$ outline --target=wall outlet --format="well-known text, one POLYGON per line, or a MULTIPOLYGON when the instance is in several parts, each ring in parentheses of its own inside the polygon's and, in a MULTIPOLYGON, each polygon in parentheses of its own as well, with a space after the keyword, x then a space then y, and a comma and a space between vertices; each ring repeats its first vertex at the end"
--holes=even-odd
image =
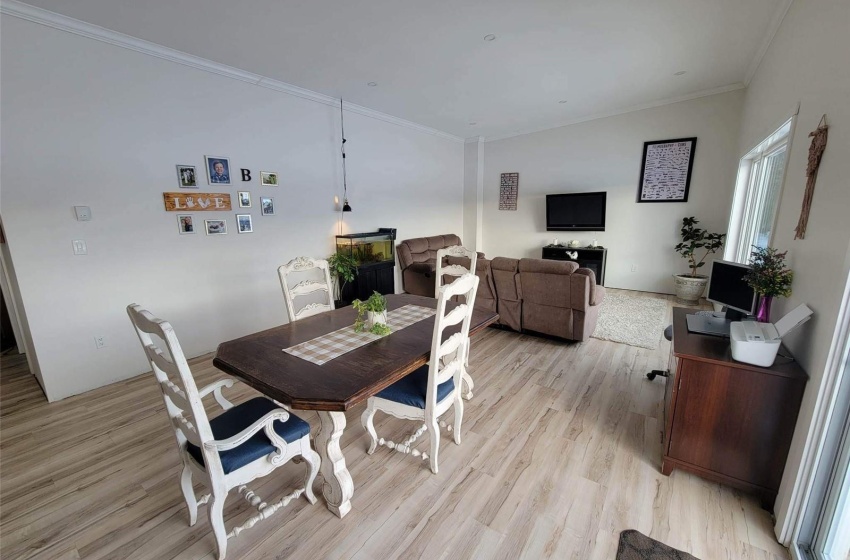
POLYGON ((105 345, 105 337, 102 335, 97 335, 93 338, 95 339, 96 348, 99 349, 103 348, 105 345))
POLYGON ((87 246, 85 240, 73 240, 72 242, 73 250, 75 255, 87 255, 87 246))
POLYGON ((638 268, 637 264, 632 264, 631 267, 631 272, 633 273, 637 272, 637 268, 638 268))

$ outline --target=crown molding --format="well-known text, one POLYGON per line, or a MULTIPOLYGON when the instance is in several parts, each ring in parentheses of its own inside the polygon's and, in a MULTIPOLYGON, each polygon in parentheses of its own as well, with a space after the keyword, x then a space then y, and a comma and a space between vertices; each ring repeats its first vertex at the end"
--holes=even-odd
POLYGON ((763 38, 760 46, 748 68, 743 82, 745 86, 749 85, 759 67, 793 2, 793 0, 782 0, 776 9, 763 38))
POLYGON ((473 143, 483 142, 484 141, 484 137, 480 136, 473 136, 475 137, 470 137, 465 139, 464 141, 466 144, 473 143))
POLYGON ((659 107, 709 96, 740 90, 746 87, 742 82, 699 91, 688 94, 624 108, 608 112, 596 114, 567 121, 563 121, 556 124, 519 131, 513 133, 483 138, 484 142, 490 142, 502 140, 519 136, 540 132, 591 121, 659 107))
MULTIPOLYGON (((329 106, 339 107, 340 99, 203 58, 105 28, 14 0, 1 0, 0 5, 0 13, 69 33, 95 40, 182 65, 329 106)), ((457 142, 464 142, 463 138, 355 104, 343 102, 344 109, 367 117, 457 142)))

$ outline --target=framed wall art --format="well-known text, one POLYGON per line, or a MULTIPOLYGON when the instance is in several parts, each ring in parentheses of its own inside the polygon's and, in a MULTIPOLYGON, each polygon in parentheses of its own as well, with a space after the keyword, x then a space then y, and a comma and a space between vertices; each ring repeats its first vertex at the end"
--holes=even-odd
POLYGON ((227 234, 227 229, 226 220, 218 219, 213 220, 204 220, 207 235, 222 235, 227 234))
POLYGON ((278 186, 278 172, 269 172, 261 171, 261 186, 278 186))
POLYGON ((185 214, 177 216, 179 231, 180 235, 187 234, 193 234, 195 233, 193 217, 192 215, 185 214))
POLYGON ((274 198, 262 197, 261 196, 260 200, 262 215, 267 216, 276 214, 275 213, 274 198))
POLYGON ((198 188, 196 176, 196 171, 194 166, 184 165, 176 165, 179 185, 182 188, 198 188))
POLYGON ((240 209, 241 208, 248 208, 252 207, 251 197, 250 192, 246 191, 238 191, 237 196, 240 209))
POLYGON ((645 142, 643 153, 637 202, 687 202, 690 184, 697 137, 685 138, 659 141, 645 142))
POLYGON ((237 223, 237 232, 241 234, 244 233, 252 233, 253 231, 252 218, 250 214, 243 214, 239 215, 236 215, 237 223))
POLYGON ((231 184, 230 176, 229 159, 223 157, 211 156, 205 156, 205 161, 209 185, 226 184, 231 184))

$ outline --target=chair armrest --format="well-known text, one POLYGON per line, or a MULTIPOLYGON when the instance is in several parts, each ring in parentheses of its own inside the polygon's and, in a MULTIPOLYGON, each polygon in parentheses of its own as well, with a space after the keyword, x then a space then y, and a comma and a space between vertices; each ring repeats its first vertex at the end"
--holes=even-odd
POLYGON ((237 434, 226 439, 222 440, 214 440, 203 443, 205 447, 210 450, 224 451, 237 447, 249 439, 263 428, 273 445, 277 448, 278 452, 271 460, 273 464, 277 464, 281 460, 285 453, 287 443, 274 430, 273 423, 278 420, 285 421, 289 419, 290 413, 282 409, 276 409, 267 413, 252 424, 237 434))
POLYGON ((223 396, 221 391, 224 386, 229 388, 233 386, 235 382, 233 379, 227 378, 210 384, 200 390, 199 393, 201 399, 210 393, 214 393, 214 397, 218 404, 225 410, 231 409, 234 405, 223 396))

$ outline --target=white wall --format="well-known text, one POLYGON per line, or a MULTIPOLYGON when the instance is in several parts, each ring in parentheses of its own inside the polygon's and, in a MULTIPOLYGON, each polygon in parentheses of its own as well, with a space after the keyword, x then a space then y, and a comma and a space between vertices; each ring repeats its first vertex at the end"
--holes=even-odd
POLYGON ((737 165, 737 134, 743 91, 735 91, 492 142, 485 142, 484 244, 487 256, 540 257, 541 247, 557 237, 562 241, 578 239, 586 246, 593 238, 609 249, 605 285, 613 287, 668 293, 673 291, 671 275, 686 272, 686 262, 674 252, 683 217, 694 215, 711 231, 725 232, 727 224, 737 165), (698 136, 688 203, 636 203, 642 153, 644 141, 698 136), (608 191, 606 232, 547 232, 545 222, 545 194, 608 191), (502 172, 520 172, 518 211, 498 211, 499 178, 502 172))
POLYGON ((741 156, 791 116, 800 102, 800 110, 792 142, 784 190, 780 205, 778 223, 772 245, 788 252, 788 260, 795 273, 792 297, 777 302, 776 315, 805 301, 815 312, 813 319, 785 341, 798 361, 810 376, 776 507, 778 528, 782 527, 787 515, 794 481, 800 466, 801 458, 836 321, 838 309, 850 265, 847 258, 850 235, 850 188, 850 73, 847 62, 850 51, 850 4, 845 0, 796 1, 792 4, 745 95, 740 150, 741 156), (830 126, 828 144, 820 167, 805 240, 793 240, 805 188, 808 151, 811 141, 808 136, 825 112, 830 126))
MULTIPOLYGON (((275 267, 298 255, 324 256, 330 253, 339 215, 334 212, 333 197, 341 194, 338 109, 7 16, 2 17, 2 217, 44 387, 52 401, 149 370, 124 309, 134 301, 173 322, 187 355, 193 356, 214 350, 218 343, 287 321, 275 267), (234 183, 229 187, 200 186, 199 192, 230 192, 249 189, 253 196, 254 234, 236 234, 235 214, 243 211, 195 213, 196 220, 226 218, 231 232, 226 236, 178 235, 176 213, 164 212, 162 192, 178 190, 175 164, 194 164, 203 177, 203 154, 230 156, 234 183), (264 218, 258 211, 259 196, 275 196, 278 215, 264 218), (259 170, 280 171, 281 187, 259 187, 259 170), (72 206, 90 205, 93 221, 75 222, 72 206), (85 239, 89 255, 73 256, 71 239, 85 239), (251 185, 239 180, 238 167, 254 171, 251 185), (95 350, 94 335, 106 336, 106 348, 95 350)), ((346 231, 368 231, 380 227, 397 227, 400 239, 462 230, 463 144, 357 114, 346 113, 349 195, 354 212, 346 216, 346 231)))

